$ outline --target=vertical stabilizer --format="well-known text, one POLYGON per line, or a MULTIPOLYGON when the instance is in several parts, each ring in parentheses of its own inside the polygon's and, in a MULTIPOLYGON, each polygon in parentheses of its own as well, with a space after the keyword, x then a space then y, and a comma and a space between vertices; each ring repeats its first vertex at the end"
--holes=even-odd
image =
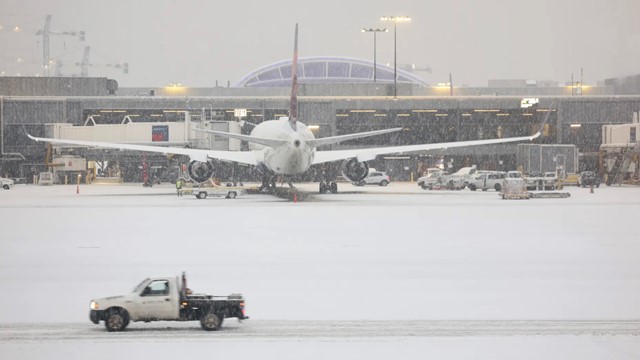
POLYGON ((298 52, 298 23, 295 27, 294 50, 292 62, 292 85, 290 101, 289 117, 289 121, 292 128, 296 131, 296 124, 298 116, 298 104, 297 95, 298 89, 297 74, 298 52))

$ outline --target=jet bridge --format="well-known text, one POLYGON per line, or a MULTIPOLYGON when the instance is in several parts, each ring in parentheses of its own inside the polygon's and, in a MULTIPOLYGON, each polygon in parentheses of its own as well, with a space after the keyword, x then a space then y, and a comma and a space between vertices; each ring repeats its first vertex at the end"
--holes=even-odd
MULTIPOLYGON (((90 141, 163 146, 187 147, 216 150, 229 150, 236 151, 240 150, 240 141, 235 139, 218 138, 208 133, 192 130, 196 128, 234 133, 241 133, 240 123, 232 121, 219 121, 197 122, 191 121, 191 117, 186 113, 184 122, 136 122, 134 117, 124 115, 121 124, 100 124, 95 115, 89 115, 82 126, 77 126, 67 123, 53 123, 45 125, 45 136, 51 138, 90 141)), ((73 146, 56 146, 60 147, 75 147, 73 146)))

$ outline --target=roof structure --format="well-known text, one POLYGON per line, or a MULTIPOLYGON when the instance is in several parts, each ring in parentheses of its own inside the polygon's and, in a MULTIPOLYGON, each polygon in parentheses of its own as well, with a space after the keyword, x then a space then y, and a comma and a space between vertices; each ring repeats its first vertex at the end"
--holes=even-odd
MULTIPOLYGON (((320 56, 321 57, 303 57, 299 59, 298 70, 298 82, 303 83, 362 83, 373 82, 374 74, 374 65, 372 61, 352 58, 320 56)), ((234 87, 287 87, 291 85, 291 58, 267 65, 253 71, 242 78, 234 87)), ((376 67, 376 81, 380 83, 393 83, 394 68, 378 63, 376 67)), ((413 84, 424 86, 429 86, 424 80, 404 70, 397 69, 397 82, 413 84)))

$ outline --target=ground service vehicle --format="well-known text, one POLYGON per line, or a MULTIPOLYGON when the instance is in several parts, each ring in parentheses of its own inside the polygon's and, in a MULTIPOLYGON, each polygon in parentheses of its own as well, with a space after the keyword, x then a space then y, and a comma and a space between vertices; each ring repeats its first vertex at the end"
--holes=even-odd
POLYGON ((543 176, 544 180, 544 184, 545 190, 549 189, 550 190, 555 190, 557 186, 558 181, 558 177, 556 173, 557 172, 545 172, 543 176))
POLYGON ((2 189, 7 190, 11 189, 14 185, 14 181, 10 179, 6 178, 1 178, 0 176, 0 187, 2 187, 2 189))
POLYGON ((206 187, 202 186, 186 187, 182 187, 176 190, 182 195, 186 194, 190 195, 194 195, 198 199, 205 199, 208 197, 223 197, 227 199, 234 199, 239 196, 243 194, 245 189, 243 187, 239 187, 233 186, 233 183, 228 183, 226 187, 220 186, 210 186, 206 187))
POLYGON ((446 176, 441 179, 442 183, 449 189, 463 189, 467 186, 473 175, 475 175, 477 170, 475 166, 470 167, 466 167, 460 168, 456 173, 450 174, 446 176))
POLYGON ((599 187, 600 183, 600 181, 598 177, 594 172, 590 171, 585 171, 581 172, 580 177, 578 181, 578 185, 582 187, 593 186, 599 187))
POLYGON ((468 186, 470 190, 474 191, 478 189, 485 191, 489 189, 495 189, 496 191, 500 191, 502 187, 502 184, 507 173, 501 172, 492 172, 490 173, 484 173, 477 176, 469 182, 468 186))
POLYGON ((121 296, 115 296, 91 300, 90 320, 96 324, 103 320, 108 331, 123 331, 131 321, 192 321, 199 320, 203 329, 209 331, 218 330, 225 318, 235 317, 241 320, 248 319, 244 309, 245 301, 241 294, 234 294, 227 296, 215 296, 203 294, 192 294, 186 285, 186 277, 184 273, 181 277, 169 277, 147 278, 135 287, 131 293, 121 296))
POLYGON ((508 171, 503 182, 502 189, 499 195, 500 195, 502 199, 529 199, 529 193, 527 190, 525 181, 521 172, 519 171, 508 171))
POLYGON ((442 171, 432 172, 425 176, 418 178, 418 186, 425 190, 429 189, 430 190, 434 188, 434 187, 438 187, 443 186, 442 179, 449 173, 442 171))
POLYGON ((390 177, 384 172, 375 171, 370 173, 362 180, 358 182, 354 182, 354 185, 360 186, 371 185, 387 186, 390 182, 390 177))
POLYGON ((38 184, 41 185, 49 186, 53 185, 54 180, 52 172, 41 172, 38 177, 38 184))
POLYGON ((557 176, 555 172, 546 172, 543 174, 533 174, 529 176, 525 176, 526 186, 528 190, 555 190, 557 181, 557 176))

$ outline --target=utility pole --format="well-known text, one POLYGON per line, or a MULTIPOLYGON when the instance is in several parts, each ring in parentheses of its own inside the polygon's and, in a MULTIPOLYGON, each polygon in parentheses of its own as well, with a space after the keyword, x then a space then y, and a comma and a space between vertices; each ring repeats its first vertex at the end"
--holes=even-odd
POLYGON ((378 81, 376 75, 377 71, 376 52, 376 43, 377 39, 376 36, 378 32, 388 32, 387 28, 382 29, 376 28, 377 29, 370 28, 368 29, 364 28, 360 31, 363 32, 372 32, 374 36, 374 58, 373 56, 374 62, 374 66, 373 75, 374 83, 378 81))

